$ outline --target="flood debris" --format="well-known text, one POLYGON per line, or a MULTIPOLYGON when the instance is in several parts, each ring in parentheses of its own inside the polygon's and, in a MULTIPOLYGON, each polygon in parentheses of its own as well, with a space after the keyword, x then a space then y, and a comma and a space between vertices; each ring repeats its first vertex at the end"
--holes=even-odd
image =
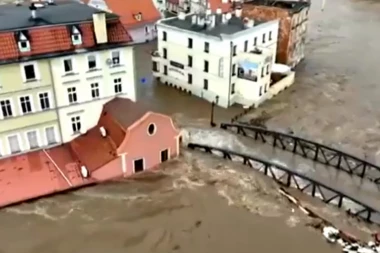
POLYGON ((349 233, 348 233, 337 228, 329 221, 325 219, 313 211, 306 207, 302 205, 301 201, 293 196, 282 187, 279 190, 280 194, 284 196, 292 203, 298 207, 302 212, 310 217, 314 218, 312 222, 307 224, 307 226, 310 226, 320 231, 321 231, 327 242, 335 244, 336 243, 342 246, 342 251, 346 253, 380 253, 380 233, 372 233, 371 236, 373 237, 374 241, 365 242, 361 241, 357 238, 349 233))

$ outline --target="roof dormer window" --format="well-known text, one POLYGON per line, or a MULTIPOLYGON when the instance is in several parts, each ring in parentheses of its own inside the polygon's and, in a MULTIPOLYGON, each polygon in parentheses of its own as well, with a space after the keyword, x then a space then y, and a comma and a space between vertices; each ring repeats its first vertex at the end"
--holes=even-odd
POLYGON ((20 52, 29 52, 30 50, 30 43, 26 35, 22 32, 21 31, 18 35, 18 45, 20 52))
POLYGON ((81 45, 82 43, 82 38, 81 34, 79 30, 76 26, 72 26, 71 31, 71 37, 73 45, 81 45))

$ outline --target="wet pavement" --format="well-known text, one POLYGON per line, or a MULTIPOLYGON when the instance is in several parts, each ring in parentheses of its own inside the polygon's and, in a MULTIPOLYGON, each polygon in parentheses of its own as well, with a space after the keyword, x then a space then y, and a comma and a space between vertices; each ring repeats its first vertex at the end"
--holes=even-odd
MULTIPOLYGON (((301 216, 289 213, 289 208, 274 191, 275 185, 253 173, 233 172, 237 165, 226 166, 222 160, 212 160, 202 166, 198 162, 208 160, 204 156, 189 153, 194 157, 166 165, 165 175, 151 180, 131 180, 89 188, 1 210, 0 215, 0 252, 39 252, 75 253, 120 252, 250 252, 257 250, 268 252, 284 251, 301 252, 337 252, 338 248, 330 247, 314 232, 302 226, 293 226, 301 216), (275 216, 270 219, 261 216, 275 216)), ((325 11, 320 12, 321 1, 313 2, 311 13, 306 59, 298 69, 296 84, 263 105, 249 116, 254 117, 265 111, 272 117, 266 124, 272 128, 293 129, 295 133, 328 144, 335 143, 338 147, 360 156, 365 155, 375 161, 379 150, 380 131, 378 98, 380 94, 380 71, 376 70, 380 62, 380 35, 376 32, 380 24, 380 1, 346 0, 327 0, 325 11)), ((153 84, 151 74, 150 51, 154 45, 144 45, 137 48, 138 68, 138 79, 142 81, 138 88, 138 98, 145 101, 156 110, 173 115, 179 125, 198 124, 208 124, 211 104, 168 87, 153 84)), ((268 147, 258 148, 258 154, 281 162, 294 163, 296 168, 323 180, 340 178, 330 183, 351 192, 364 191, 370 204, 378 206, 375 192, 328 169, 300 160, 296 157, 265 151, 268 147)), ((218 121, 226 121, 242 110, 241 106, 226 110, 217 107, 215 114, 218 121)), ((328 209, 325 214, 341 219, 336 210, 328 209)), ((253 150, 258 146, 252 143, 253 150)))

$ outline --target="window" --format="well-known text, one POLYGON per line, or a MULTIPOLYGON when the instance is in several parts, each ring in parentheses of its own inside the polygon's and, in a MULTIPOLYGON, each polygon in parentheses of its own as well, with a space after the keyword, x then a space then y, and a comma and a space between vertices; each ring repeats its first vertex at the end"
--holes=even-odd
POLYGON ((30 149, 34 149, 39 147, 39 144, 37 135, 37 131, 29 131, 31 132, 27 132, 27 137, 30 149))
POLYGON ((136 173, 144 171, 144 160, 142 159, 137 159, 139 160, 134 160, 134 173, 136 173))
POLYGON ((168 73, 167 67, 168 66, 164 65, 164 75, 167 75, 168 73))
POLYGON ((259 91, 259 96, 263 95, 262 94, 262 86, 260 86, 259 91))
POLYGON ((192 67, 193 63, 193 59, 192 56, 188 56, 188 67, 192 67))
POLYGON ((204 79, 203 89, 208 90, 208 80, 206 79, 204 79))
POLYGON ((73 45, 80 45, 82 44, 82 40, 80 32, 77 27, 73 26, 71 30, 71 38, 73 45))
POLYGON ((257 36, 256 38, 255 36, 253 45, 256 47, 257 45, 257 36))
POLYGON ((236 64, 233 64, 232 67, 232 76, 235 76, 236 74, 236 64))
POLYGON ((163 33, 163 41, 167 41, 167 34, 164 30, 163 33))
POLYGON ((93 70, 97 68, 96 60, 96 56, 94 55, 89 55, 88 58, 88 66, 89 70, 93 70))
POLYGON ((167 49, 165 48, 163 48, 163 58, 166 59, 167 59, 167 49))
POLYGON ((48 146, 49 145, 56 144, 57 142, 55 133, 55 129, 52 125, 52 127, 49 127, 45 129, 45 132, 48 146))
POLYGON ((261 70, 261 77, 264 77, 264 67, 262 67, 261 70))
POLYGON ((2 109, 2 114, 4 118, 10 117, 14 116, 13 115, 12 109, 11 102, 8 98, 7 100, 4 100, 0 101, 1 111, 2 109))
POLYGON ((266 75, 270 74, 269 73, 269 63, 266 67, 266 75))
POLYGON ((209 69, 209 62, 208 61, 204 61, 204 72, 208 73, 209 69))
POLYGON ((149 34, 149 30, 148 26, 145 26, 145 33, 146 35, 149 34))
POLYGON ((265 34, 263 34, 262 39, 262 43, 265 43, 266 42, 266 38, 265 34))
POLYGON ((272 31, 270 31, 269 34, 269 41, 273 40, 272 39, 272 31))
POLYGON ((30 50, 30 44, 27 38, 24 34, 24 33, 21 32, 19 35, 18 41, 18 45, 20 52, 29 52, 30 50))
POLYGON ((151 123, 151 125, 150 123, 147 130, 149 135, 151 135, 155 134, 156 130, 156 128, 155 124, 151 123))
POLYGON ((31 113, 32 112, 32 108, 30 96, 22 96, 24 97, 20 97, 20 103, 22 115, 23 114, 31 113))
POLYGON ((111 54, 112 60, 112 64, 115 65, 119 65, 121 63, 120 56, 120 52, 118 51, 113 51, 111 54))
POLYGON ((25 40, 26 41, 19 41, 18 44, 20 52, 29 52, 30 50, 30 45, 29 41, 25 40))
POLYGON ((67 89, 68 93, 68 97, 70 105, 72 103, 76 103, 77 101, 77 96, 76 89, 75 87, 71 87, 67 89))
POLYGON ((204 52, 209 53, 209 42, 205 42, 204 47, 204 52))
POLYGON ((191 48, 189 49, 193 48, 193 40, 190 38, 188 38, 188 48, 191 48))
POLYGON ((192 74, 188 74, 188 84, 192 84, 192 74))
POLYGON ((48 92, 43 92, 45 93, 40 93, 39 96, 40 106, 41 110, 45 110, 50 109, 50 105, 49 96, 48 92))
POLYGON ((36 75, 35 68, 34 64, 26 64, 28 65, 24 65, 24 71, 25 77, 25 81, 29 81, 34 80, 36 79, 36 75))
POLYGON ((118 78, 114 79, 114 90, 115 94, 121 93, 122 91, 122 80, 121 78, 118 78))
POLYGON ((81 128, 81 125, 80 116, 76 116, 71 118, 72 126, 73 133, 77 133, 80 132, 81 128))
POLYGON ((168 149, 161 151, 161 162, 164 162, 168 160, 169 158, 169 153, 168 149))
POLYGON ((73 68, 72 59, 65 59, 63 63, 64 63, 64 71, 65 73, 69 73, 73 72, 73 68))
POLYGON ((92 83, 91 86, 91 94, 92 98, 99 98, 100 95, 99 90, 99 84, 97 83, 92 83))
POLYGON ((157 62, 153 61, 152 64, 152 70, 155 72, 159 71, 158 70, 158 66, 157 62))
POLYGON ((247 39, 244 43, 244 52, 247 52, 248 50, 248 43, 247 39))
POLYGON ((237 46, 235 46, 237 45, 233 46, 233 56, 236 56, 237 52, 237 46))
POLYGON ((21 152, 21 149, 18 136, 17 135, 13 135, 8 137, 8 141, 10 149, 11 154, 13 154, 21 152))
POLYGON ((235 94, 235 84, 234 82, 231 86, 231 94, 235 94))

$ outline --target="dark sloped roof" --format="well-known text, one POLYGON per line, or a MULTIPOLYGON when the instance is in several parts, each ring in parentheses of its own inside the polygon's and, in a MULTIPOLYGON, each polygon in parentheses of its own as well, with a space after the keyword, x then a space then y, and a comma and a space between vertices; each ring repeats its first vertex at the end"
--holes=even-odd
POLYGON ((142 117, 149 111, 146 106, 141 103, 135 102, 129 99, 117 97, 105 104, 104 108, 104 112, 111 114, 114 119, 126 130, 133 124, 142 117))

